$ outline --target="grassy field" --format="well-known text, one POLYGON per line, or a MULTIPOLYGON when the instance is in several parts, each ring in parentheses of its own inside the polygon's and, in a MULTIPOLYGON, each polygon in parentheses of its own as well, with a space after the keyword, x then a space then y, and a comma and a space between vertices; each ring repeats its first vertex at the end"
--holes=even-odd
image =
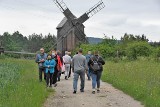
POLYGON ((160 63, 154 61, 142 60, 136 60, 138 61, 128 62, 118 62, 120 63, 108 62, 106 63, 102 78, 103 81, 108 82, 112 84, 117 88, 121 90, 135 98, 135 99, 140 101, 147 107, 160 107, 160 63))
POLYGON ((47 97, 50 93, 51 92, 53 92, 53 90, 47 90, 44 82, 40 83, 38 80, 38 75, 37 66, 33 60, 27 60, 5 59, 0 59, 0 107, 41 107, 47 97))

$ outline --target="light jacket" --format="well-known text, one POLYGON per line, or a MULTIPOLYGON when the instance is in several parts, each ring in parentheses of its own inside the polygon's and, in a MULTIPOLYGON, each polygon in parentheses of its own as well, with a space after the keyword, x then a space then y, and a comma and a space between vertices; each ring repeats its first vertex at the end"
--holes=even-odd
POLYGON ((40 60, 42 59, 46 60, 47 58, 47 54, 46 53, 42 54, 44 55, 38 54, 36 56, 35 62, 38 63, 39 68, 43 68, 44 66, 44 62, 41 63, 40 60))
POLYGON ((49 60, 46 60, 44 64, 44 65, 46 69, 45 68, 45 73, 49 73, 47 72, 50 71, 50 73, 54 73, 54 69, 56 65, 56 61, 53 59, 49 60), (49 69, 48 67, 49 65, 49 69))

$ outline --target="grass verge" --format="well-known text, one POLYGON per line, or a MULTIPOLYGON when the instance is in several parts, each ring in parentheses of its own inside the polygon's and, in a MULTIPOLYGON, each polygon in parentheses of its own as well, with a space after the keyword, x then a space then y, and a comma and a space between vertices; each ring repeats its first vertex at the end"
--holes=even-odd
POLYGON ((160 63, 154 62, 155 61, 141 60, 136 60, 138 61, 128 62, 121 62, 117 63, 111 62, 107 62, 105 66, 104 65, 104 70, 102 78, 103 81, 110 83, 115 87, 123 91, 133 97, 137 100, 141 101, 146 107, 160 107, 160 63))
POLYGON ((49 94, 53 93, 54 90, 51 91, 51 90, 48 91, 45 86, 45 82, 40 83, 38 80, 38 75, 37 66, 33 60, 29 60, 5 59, 0 59, 0 107, 41 107, 48 96, 49 94))

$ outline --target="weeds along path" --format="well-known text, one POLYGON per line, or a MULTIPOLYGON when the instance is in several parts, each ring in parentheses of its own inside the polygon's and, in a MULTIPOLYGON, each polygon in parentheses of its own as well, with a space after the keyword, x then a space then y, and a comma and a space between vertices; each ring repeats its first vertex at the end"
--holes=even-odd
MULTIPOLYGON (((54 96, 50 96, 47 100, 44 105, 44 107, 145 107, 139 102, 134 100, 134 99, 120 91, 116 89, 109 84, 102 82, 101 85, 101 91, 100 93, 92 94, 91 83, 91 81, 86 80, 85 87, 85 91, 86 92, 82 93, 79 91, 80 85, 78 85, 78 90, 77 94, 72 94, 73 89, 72 88, 73 78, 69 78, 69 80, 64 80, 64 76, 62 76, 60 82, 58 82, 58 86, 54 88, 56 92, 54 96)), ((80 84, 80 81, 79 82, 80 84)))

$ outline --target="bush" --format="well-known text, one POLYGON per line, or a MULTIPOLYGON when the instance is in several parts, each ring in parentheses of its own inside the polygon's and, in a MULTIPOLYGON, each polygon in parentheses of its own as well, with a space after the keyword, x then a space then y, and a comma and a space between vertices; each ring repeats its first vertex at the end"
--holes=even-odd
POLYGON ((134 60, 138 58, 136 57, 142 56, 146 57, 150 56, 152 52, 151 47, 147 42, 135 42, 128 44, 128 45, 126 49, 126 54, 129 59, 134 60))

